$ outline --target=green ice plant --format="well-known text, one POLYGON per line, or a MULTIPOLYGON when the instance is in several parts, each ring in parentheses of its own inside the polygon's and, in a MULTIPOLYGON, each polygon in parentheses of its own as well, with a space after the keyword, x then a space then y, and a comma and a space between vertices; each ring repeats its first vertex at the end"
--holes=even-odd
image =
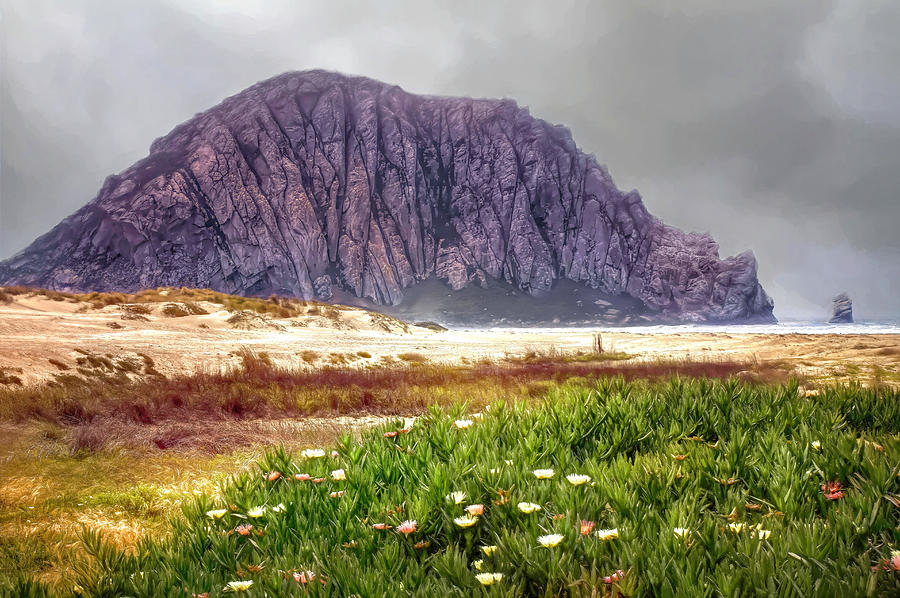
POLYGON ((360 441, 345 435, 335 447, 314 447, 293 455, 279 448, 266 453, 255 472, 235 475, 222 486, 220 501, 201 496, 185 505, 167 537, 143 541, 134 554, 121 553, 88 530, 82 538, 91 558, 74 572, 73 591, 86 596, 490 596, 708 596, 763 595, 830 596, 899 595, 900 573, 885 564, 900 544, 900 397, 896 392, 849 387, 825 389, 817 397, 802 396, 795 383, 778 386, 752 386, 735 381, 677 380, 661 385, 602 380, 592 391, 561 389, 545 404, 534 408, 500 402, 480 413, 468 413, 464 404, 445 411, 431 408, 408 428, 399 420, 369 431, 360 441))

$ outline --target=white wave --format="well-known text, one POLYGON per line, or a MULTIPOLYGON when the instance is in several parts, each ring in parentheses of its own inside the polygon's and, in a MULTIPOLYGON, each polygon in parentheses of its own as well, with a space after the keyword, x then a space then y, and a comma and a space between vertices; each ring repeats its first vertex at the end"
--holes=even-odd
POLYGON ((811 321, 782 321, 775 324, 749 324, 745 325, 729 324, 693 324, 671 325, 616 326, 546 327, 490 327, 491 331, 529 333, 548 332, 557 333, 569 331, 576 332, 583 332, 587 330, 602 332, 620 332, 650 334, 696 333, 769 334, 900 334, 900 321, 862 321, 849 324, 833 324, 811 321))

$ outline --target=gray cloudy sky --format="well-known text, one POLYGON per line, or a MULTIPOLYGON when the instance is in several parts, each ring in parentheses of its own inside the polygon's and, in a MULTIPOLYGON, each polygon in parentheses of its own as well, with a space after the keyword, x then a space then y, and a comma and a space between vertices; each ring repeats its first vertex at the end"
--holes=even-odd
POLYGON ((759 260, 761 281, 775 299, 777 317, 824 317, 835 292, 850 291, 858 317, 900 316, 900 2, 890 0, 783 1, 659 0, 508 2, 340 2, 158 0, 154 1, 0 0, 0 259, 8 257, 95 196, 104 178, 146 155, 151 142, 182 121, 255 82, 288 70, 322 68, 375 77, 418 93, 514 98, 538 117, 570 127, 578 144, 608 166, 619 187, 639 189, 650 211, 679 228, 713 233, 725 256, 751 248, 759 260))

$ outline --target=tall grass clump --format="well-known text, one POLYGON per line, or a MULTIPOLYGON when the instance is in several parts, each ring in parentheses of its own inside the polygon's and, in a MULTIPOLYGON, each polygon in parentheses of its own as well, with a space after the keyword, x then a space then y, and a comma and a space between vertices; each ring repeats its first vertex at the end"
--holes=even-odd
POLYGON ((254 473, 237 474, 222 486, 220 497, 199 496, 185 505, 166 538, 142 542, 134 553, 122 552, 88 529, 81 538, 92 558, 77 569, 72 585, 89 596, 217 596, 228 590, 251 596, 842 596, 900 596, 900 566, 891 551, 900 548, 900 411, 897 392, 838 388, 803 397, 796 384, 753 386, 734 381, 676 380, 659 386, 604 379, 593 390, 562 387, 538 407, 499 402, 476 414, 464 407, 432 408, 412 424, 399 421, 370 431, 360 441, 346 435, 336 447, 268 452, 254 473))

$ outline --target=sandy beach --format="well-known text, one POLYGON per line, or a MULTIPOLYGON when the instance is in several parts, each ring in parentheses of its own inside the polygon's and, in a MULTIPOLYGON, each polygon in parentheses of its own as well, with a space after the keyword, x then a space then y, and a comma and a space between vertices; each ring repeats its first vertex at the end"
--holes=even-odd
MULTIPOLYGON (((596 330, 456 330, 436 331, 390 319, 356 308, 344 308, 330 318, 313 313, 292 318, 260 318, 241 323, 229 322, 233 314, 212 303, 202 304, 209 314, 169 318, 161 314, 161 304, 155 304, 150 313, 131 320, 119 305, 87 310, 83 304, 37 296, 19 296, 10 304, 0 304, 0 367, 14 373, 26 384, 48 380, 62 368, 49 360, 71 365, 85 352, 115 357, 148 355, 164 375, 218 370, 239 363, 238 351, 244 347, 266 354, 278 365, 306 368, 334 365, 368 367, 403 362, 403 357, 457 364, 522 355, 529 352, 572 353, 591 350, 596 330)), ((683 358, 695 359, 734 359, 775 363, 812 379, 870 382, 874 380, 896 385, 900 380, 900 334, 785 334, 722 332, 634 332, 624 329, 602 333, 604 350, 625 352, 637 359, 683 358)))

